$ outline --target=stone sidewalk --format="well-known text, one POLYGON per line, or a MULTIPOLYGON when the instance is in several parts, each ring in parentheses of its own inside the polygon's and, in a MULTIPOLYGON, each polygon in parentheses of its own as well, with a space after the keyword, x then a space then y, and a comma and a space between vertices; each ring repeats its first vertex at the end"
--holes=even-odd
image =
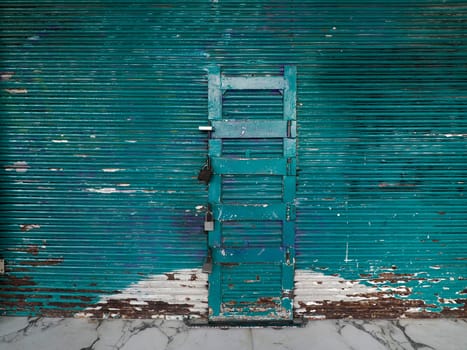
POLYGON ((179 321, 155 320, 102 320, 46 318, 2 317, 0 321, 0 349, 11 350, 43 349, 52 350, 107 350, 111 349, 126 350, 152 349, 157 350, 192 350, 196 349, 211 350, 297 350, 303 349, 356 350, 362 349, 377 350, 389 349, 418 350, 467 350, 467 320, 455 319, 418 320, 412 319, 390 320, 328 320, 310 321, 304 328, 191 328, 179 321))

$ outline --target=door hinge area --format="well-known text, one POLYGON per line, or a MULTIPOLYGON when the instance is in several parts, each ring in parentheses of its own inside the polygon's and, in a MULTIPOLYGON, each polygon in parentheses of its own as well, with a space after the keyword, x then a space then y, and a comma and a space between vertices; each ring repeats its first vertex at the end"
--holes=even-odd
POLYGON ((292 203, 287 203, 286 206, 286 221, 294 221, 296 218, 296 208, 294 204, 292 203))
POLYGON ((213 264, 212 261, 212 256, 211 249, 208 249, 208 253, 204 263, 202 267, 202 272, 208 274, 212 273, 213 264))
POLYGON ((295 264, 295 259, 294 255, 295 255, 293 248, 287 247, 285 250, 285 265, 290 266, 296 265, 295 264))

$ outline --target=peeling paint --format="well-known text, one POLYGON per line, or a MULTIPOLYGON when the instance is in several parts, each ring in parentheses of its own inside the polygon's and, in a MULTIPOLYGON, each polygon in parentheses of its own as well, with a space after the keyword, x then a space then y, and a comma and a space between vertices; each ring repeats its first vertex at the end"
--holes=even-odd
POLYGON ((37 224, 21 224, 19 226, 21 230, 21 231, 26 232, 37 229, 40 229, 41 227, 41 225, 37 224))
POLYGON ((183 269, 164 274, 152 276, 146 279, 133 284, 120 292, 112 295, 102 296, 98 303, 91 307, 86 308, 78 317, 83 317, 86 313, 89 317, 140 318, 166 318, 167 316, 200 317, 207 314, 207 300, 208 296, 207 285, 207 274, 202 273, 201 269, 183 269))
MULTIPOLYGON (((429 311, 436 306, 427 304, 422 300, 405 298, 412 293, 410 288, 403 286, 395 288, 383 284, 396 279, 407 279, 417 277, 409 275, 398 276, 393 273, 385 273, 374 279, 376 286, 367 286, 359 282, 308 270, 296 270, 295 275, 294 306, 296 315, 314 319, 353 317, 358 318, 417 317, 458 317, 465 314, 465 306, 450 309, 446 308, 440 313, 429 311)), ((77 317, 118 318, 130 318, 207 317, 208 305, 207 275, 202 273, 200 269, 186 269, 153 276, 134 284, 115 294, 102 296, 98 303, 85 309, 83 312, 76 314, 77 317)), ((259 308, 276 304, 273 299, 259 298, 259 308)), ((443 300, 444 303, 459 304, 459 300, 443 300)), ((237 311, 241 305, 225 305, 237 311)))
POLYGON ((62 258, 59 258, 55 259, 48 259, 42 260, 44 259, 32 260, 22 261, 21 260, 20 265, 35 266, 51 266, 60 264, 64 261, 63 260, 62 258))
POLYGON ((298 302, 302 302, 309 304, 326 301, 358 301, 368 299, 364 295, 380 292, 376 287, 371 287, 361 284, 357 281, 350 281, 339 277, 326 275, 322 273, 306 270, 295 270, 295 307, 299 307, 298 302))
POLYGON ((106 188, 89 188, 85 190, 88 192, 105 194, 122 193, 135 193, 138 191, 134 190, 122 190, 114 188, 110 188, 108 187, 106 188))
POLYGON ((7 171, 15 171, 18 173, 24 173, 28 171, 30 167, 28 163, 25 161, 17 161, 10 165, 5 167, 4 169, 7 171))
POLYGON ((444 136, 448 138, 453 137, 467 137, 467 134, 445 134, 444 136))
POLYGON ((11 79, 14 75, 16 73, 12 72, 1 72, 0 75, 1 81, 7 81, 11 79))
POLYGON ((5 89, 5 91, 13 95, 23 94, 27 94, 28 92, 28 90, 23 88, 21 89, 5 89))
POLYGON ((375 286, 368 286, 355 281, 347 280, 337 276, 331 276, 307 270, 297 270, 295 277, 295 294, 294 307, 297 315, 313 319, 338 318, 399 318, 412 317, 416 318, 455 317, 466 317, 465 300, 458 299, 446 300, 438 300, 446 304, 455 304, 461 307, 445 308, 440 312, 432 312, 438 306, 427 303, 423 300, 406 298, 412 294, 412 290, 405 286, 394 287, 385 285, 385 283, 403 283, 413 280, 425 280, 414 275, 406 274, 382 273, 378 278, 367 280, 375 286))
POLYGON ((113 168, 103 168, 102 171, 104 172, 108 172, 112 173, 121 171, 125 171, 127 169, 113 168))

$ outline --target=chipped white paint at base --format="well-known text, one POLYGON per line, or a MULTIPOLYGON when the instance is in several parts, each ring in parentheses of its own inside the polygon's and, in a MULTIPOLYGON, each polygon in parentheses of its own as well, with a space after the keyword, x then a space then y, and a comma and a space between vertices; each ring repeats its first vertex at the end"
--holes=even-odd
POLYGON ((356 301, 373 299, 361 295, 381 292, 381 289, 364 285, 356 281, 347 280, 340 277, 327 275, 309 270, 295 270, 295 307, 298 308, 299 306, 298 302, 302 302, 308 305, 315 303, 326 301, 356 301))
MULTIPOLYGON (((127 300, 138 312, 138 307, 143 307, 150 302, 163 302, 173 305, 189 305, 190 317, 198 315, 206 316, 208 307, 208 275, 203 273, 200 269, 183 269, 169 272, 165 274, 155 275, 141 281, 137 282, 122 290, 121 293, 103 296, 95 308, 88 308, 81 313, 74 315, 78 317, 93 317, 93 311, 98 311, 111 300, 127 300)), ((340 277, 331 276, 309 270, 295 270, 294 306, 296 314, 303 314, 305 310, 303 306, 318 305, 326 301, 359 301, 376 299, 375 293, 384 293, 384 289, 364 285, 356 281, 347 280, 340 277)), ((172 318, 179 319, 188 315, 165 315, 154 314, 152 318, 172 318)), ((120 317, 118 308, 115 312, 115 317, 120 317)))
MULTIPOLYGON (((139 305, 142 306, 147 305, 149 301, 165 302, 171 305, 193 305, 189 307, 190 313, 195 315, 199 314, 203 315, 207 314, 208 291, 207 284, 208 275, 203 273, 200 269, 182 269, 159 275, 154 275, 141 281, 137 282, 122 290, 121 293, 103 296, 97 305, 104 305, 110 300, 130 300, 130 305, 134 306, 136 310, 139 305)), ((92 310, 98 310, 99 306, 96 308, 87 308, 85 312, 74 315, 77 317, 93 317, 92 310)), ((161 315, 155 314, 150 317, 155 318, 179 319, 178 315, 161 315)), ((115 310, 118 318, 118 310, 115 310)))

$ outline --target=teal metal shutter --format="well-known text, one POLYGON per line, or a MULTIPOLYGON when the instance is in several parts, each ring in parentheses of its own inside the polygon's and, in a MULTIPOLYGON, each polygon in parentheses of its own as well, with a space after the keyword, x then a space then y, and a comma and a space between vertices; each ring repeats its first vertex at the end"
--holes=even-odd
MULTIPOLYGON (((465 272, 467 217, 466 181, 467 79, 466 5, 464 1, 279 1, 85 1, 17 0, 0 3, 0 88, 1 253, 7 273, 0 276, 0 312, 9 315, 76 315, 120 317, 207 316, 207 276, 200 271, 206 255, 206 237, 203 231, 207 189, 196 177, 206 158, 207 137, 197 129, 206 121, 208 110, 208 66, 224 66, 226 75, 280 75, 283 65, 297 66, 297 152, 295 314, 310 317, 336 317, 465 316, 465 272)), ((234 94, 223 97, 227 114, 275 113, 278 96, 266 95, 256 102, 234 94)), ((262 195, 279 196, 267 188, 275 184, 268 179, 262 195)), ((270 143, 271 155, 280 146, 270 143)))

